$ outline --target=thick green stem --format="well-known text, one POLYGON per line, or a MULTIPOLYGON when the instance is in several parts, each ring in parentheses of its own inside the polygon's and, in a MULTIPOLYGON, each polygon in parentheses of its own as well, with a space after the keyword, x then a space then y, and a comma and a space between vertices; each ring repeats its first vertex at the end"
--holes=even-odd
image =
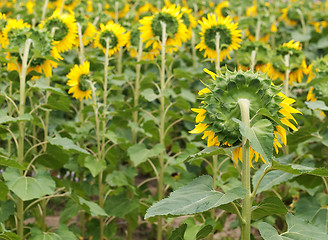
POLYGON ((192 31, 191 42, 192 55, 193 63, 193 69, 196 69, 197 67, 197 58, 196 54, 195 41, 196 43, 195 37, 195 33, 196 32, 192 31))
MULTIPOLYGON (((245 221, 244 224, 241 224, 241 240, 250 240, 251 217, 251 209, 252 205, 251 196, 250 170, 250 147, 249 142, 247 138, 243 137, 242 142, 242 160, 243 158, 242 165, 242 185, 247 191, 246 195, 243 201, 242 208, 242 216, 245 221)), ((241 117, 242 121, 246 126, 250 127, 250 114, 249 116, 250 103, 248 99, 239 99, 238 103, 240 107, 241 113, 241 117)))
MULTIPOLYGON (((20 75, 20 97, 19 112, 19 116, 22 116, 25 112, 25 97, 26 99, 25 86, 26 77, 28 66, 28 58, 30 47, 32 41, 31 39, 27 39, 25 43, 24 53, 22 63, 22 69, 20 75)), ((17 212, 17 230, 18 236, 22 239, 24 239, 24 205, 23 201, 19 197, 17 200, 17 204, 16 208, 17 212)), ((18 151, 17 162, 22 165, 23 165, 24 157, 24 149, 25 127, 25 123, 26 122, 22 121, 18 124, 19 131, 18 144, 18 151)), ((23 175, 23 171, 21 169, 19 174, 23 175)))
POLYGON ((220 49, 221 51, 220 42, 220 33, 218 32, 217 31, 215 39, 216 49, 216 63, 215 61, 216 65, 215 63, 216 69, 216 73, 219 73, 221 68, 220 67, 220 49))
MULTIPOLYGON (((162 42, 161 46, 162 50, 161 55, 161 60, 160 83, 161 94, 160 101, 160 124, 159 128, 160 142, 164 147, 165 145, 165 99, 164 95, 165 87, 165 53, 166 49, 165 48, 167 36, 166 33, 166 24, 162 22, 161 21, 162 31, 162 42)), ((162 200, 164 193, 164 152, 161 152, 159 156, 159 168, 158 191, 158 200, 162 200)), ((162 238, 162 217, 160 216, 158 217, 157 232, 157 240, 161 240, 162 238)))
POLYGON ((117 1, 115 1, 115 23, 118 23, 119 9, 118 10, 119 6, 119 2, 117 1))
POLYGON ((83 39, 82 28, 80 24, 81 23, 77 23, 78 32, 79 40, 79 58, 80 64, 83 64, 84 60, 85 62, 84 51, 84 46, 83 39))
MULTIPOLYGON (((215 155, 211 158, 213 159, 212 169, 213 175, 212 173, 213 177, 213 188, 215 191, 216 187, 216 182, 218 175, 218 157, 219 156, 215 155)), ((215 219, 215 208, 211 209, 211 218, 214 219, 215 219)), ((213 240, 214 238, 213 234, 210 234, 209 236, 209 240, 213 240)))
POLYGON ((288 54, 287 53, 284 57, 285 61, 285 65, 286 69, 284 83, 284 92, 287 97, 289 97, 289 81, 290 67, 289 58, 290 60, 290 55, 288 54))
MULTIPOLYGON (((134 90, 134 108, 135 108, 134 112, 132 113, 132 117, 133 121, 136 125, 137 127, 138 123, 138 112, 136 109, 137 108, 139 104, 140 90, 140 80, 141 64, 137 63, 136 68, 136 78, 134 90)), ((139 62, 142 60, 143 46, 142 40, 140 37, 138 49, 137 62, 139 62)), ((137 142, 137 133, 135 129, 133 127, 132 130, 132 140, 134 144, 137 142)))
POLYGON ((43 21, 45 19, 46 13, 47 8, 49 0, 45 0, 42 10, 42 15, 41 20, 43 21))
MULTIPOLYGON (((9 157, 11 154, 11 143, 12 137, 9 137, 7 147, 7 151, 9 157)), ((12 97, 12 81, 10 81, 9 84, 9 97, 12 97)), ((8 114, 11 118, 12 112, 11 114, 12 109, 11 106, 13 105, 9 104, 8 105, 8 113, 10 114, 8 114)), ((10 124, 8 126, 10 129, 10 124)))

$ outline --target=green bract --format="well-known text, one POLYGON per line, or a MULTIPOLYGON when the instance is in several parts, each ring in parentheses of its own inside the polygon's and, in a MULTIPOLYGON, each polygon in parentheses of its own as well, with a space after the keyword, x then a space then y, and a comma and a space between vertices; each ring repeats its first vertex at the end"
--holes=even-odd
POLYGON ((281 98, 276 95, 280 92, 279 88, 271 84, 271 79, 264 74, 239 71, 234 72, 227 72, 223 75, 221 75, 211 84, 206 87, 212 92, 210 93, 204 94, 200 97, 204 104, 203 108, 206 110, 206 115, 205 120, 201 122, 210 126, 205 130, 212 130, 218 137, 218 141, 223 143, 227 142, 232 145, 240 144, 242 137, 239 131, 239 124, 233 119, 240 119, 241 115, 238 103, 239 99, 248 99, 250 102, 250 115, 251 119, 256 115, 256 119, 264 118, 256 113, 261 109, 266 109, 273 117, 278 117, 279 105, 281 98))

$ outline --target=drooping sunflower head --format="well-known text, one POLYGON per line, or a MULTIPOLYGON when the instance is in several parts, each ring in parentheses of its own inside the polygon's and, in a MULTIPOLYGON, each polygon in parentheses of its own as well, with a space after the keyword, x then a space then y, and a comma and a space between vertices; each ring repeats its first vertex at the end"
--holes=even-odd
POLYGON ((95 38, 94 42, 94 46, 99 48, 103 50, 104 53, 106 53, 107 43, 108 41, 108 52, 109 56, 113 55, 114 53, 119 51, 121 46, 122 47, 124 46, 128 43, 129 39, 129 35, 126 31, 124 27, 123 27, 119 24, 112 22, 114 21, 109 21, 106 25, 102 24, 100 26, 100 31, 97 32, 95 38))
POLYGON ((89 76, 90 70, 90 63, 87 61, 80 65, 76 65, 72 68, 67 76, 68 80, 67 85, 71 87, 70 88, 68 92, 70 94, 72 93, 74 98, 78 99, 82 101, 84 97, 87 100, 91 98, 92 90, 91 91, 90 74, 89 76))
POLYGON ((179 46, 181 46, 182 42, 186 41, 188 37, 188 30, 184 23, 183 25, 182 15, 183 15, 180 11, 180 6, 175 5, 171 4, 173 5, 166 6, 159 12, 151 16, 145 17, 139 21, 141 25, 139 29, 141 33, 141 37, 146 44, 146 47, 152 46, 153 49, 161 49, 162 33, 163 33, 162 23, 165 23, 166 27, 166 33, 167 37, 166 44, 166 49, 169 53, 177 50, 179 46))
MULTIPOLYGON (((139 27, 139 23, 138 25, 134 26, 130 32, 130 40, 127 46, 128 49, 130 53, 131 57, 137 57, 139 44, 140 38, 140 32, 138 28, 139 27)), ((159 55, 159 50, 157 49, 153 49, 150 47, 146 47, 148 48, 143 48, 143 51, 142 60, 151 60, 155 59, 155 57, 159 55)))
POLYGON ((158 11, 156 7, 152 4, 147 2, 137 8, 136 14, 134 18, 135 21, 139 21, 137 20, 141 19, 146 16, 149 16, 154 13, 158 11))
POLYGON ((304 74, 308 73, 308 69, 306 64, 305 57, 301 49, 301 45, 299 42, 295 42, 292 40, 277 47, 276 51, 271 60, 271 62, 268 66, 268 75, 274 79, 279 79, 283 81, 285 78, 285 73, 287 68, 286 63, 286 57, 288 54, 289 70, 290 68, 289 79, 289 83, 291 84, 294 82, 301 82, 304 74))
POLYGON ((270 47, 266 44, 262 42, 256 41, 258 42, 246 41, 245 41, 237 52, 236 57, 237 55, 237 60, 241 69, 245 71, 249 69, 250 69, 252 55, 252 51, 256 50, 255 61, 255 70, 265 72, 266 66, 268 62, 268 57, 270 54, 270 47))
POLYGON ((58 9, 53 12, 52 16, 51 16, 40 24, 40 28, 44 28, 48 30, 52 35, 54 39, 54 44, 57 49, 59 53, 64 52, 70 50, 73 46, 77 37, 77 28, 76 21, 74 15, 70 14, 60 14, 60 9, 58 9))
POLYGON ((128 12, 130 8, 130 5, 124 1, 121 1, 109 0, 108 3, 106 3, 105 7, 106 11, 111 17, 113 19, 117 18, 121 18, 125 17, 128 12), (117 11, 117 15, 116 17, 116 13, 117 11))
POLYGON ((2 31, 2 47, 5 48, 23 47, 27 38, 26 37, 26 32, 29 30, 30 26, 28 23, 23 22, 23 20, 21 19, 17 21, 16 19, 8 19, 7 23, 5 27, 2 31))
POLYGON ((229 1, 225 1, 221 2, 216 6, 214 11, 217 16, 219 17, 223 17, 223 18, 228 16, 229 14, 230 16, 230 10, 231 12, 229 1))
POLYGON ((6 15, 0 12, 0 48, 3 44, 3 40, 4 41, 3 37, 3 33, 2 33, 4 28, 6 27, 7 21, 6 15))
MULTIPOLYGON (((57 55, 58 54, 53 47, 53 40, 49 32, 44 29, 34 28, 26 28, 26 31, 16 32, 16 37, 13 32, 10 31, 7 33, 10 44, 8 45, 16 44, 13 46, 24 46, 23 49, 25 48, 25 42, 28 38, 32 40, 30 48, 28 60, 29 66, 27 70, 27 74, 28 73, 33 71, 39 74, 32 74, 37 75, 43 73, 48 77, 52 77, 52 67, 57 67, 57 62, 50 60, 51 57, 58 58, 57 55)), ((11 71, 15 70, 19 72, 21 71, 21 67, 22 61, 20 51, 13 51, 7 54, 7 58, 10 59, 14 56, 17 60, 17 64, 11 62, 7 64, 7 70, 11 71)), ((32 79, 36 79, 35 75, 32 79)))
POLYGON ((216 37, 219 33, 220 41, 220 61, 227 57, 230 59, 229 51, 238 49, 240 46, 241 38, 241 31, 237 29, 238 25, 237 23, 232 23, 231 17, 227 16, 226 18, 218 17, 213 14, 208 14, 206 19, 204 16, 199 22, 202 28, 202 32, 200 32, 201 38, 201 42, 195 47, 201 51, 205 50, 204 56, 212 59, 216 59, 216 37))
POLYGON ((196 27, 197 25, 197 23, 193 15, 192 16, 192 11, 191 9, 187 7, 182 7, 184 8, 181 8, 182 15, 182 19, 185 26, 187 27, 188 31, 188 39, 190 39, 192 35, 192 29, 196 27))
MULTIPOLYGON (((234 119, 241 119, 241 113, 239 105, 240 99, 247 99, 250 104, 250 113, 251 125, 261 120, 266 119, 274 130, 272 132, 272 150, 274 146, 276 150, 284 144, 286 145, 286 129, 289 127, 297 131, 295 124, 296 120, 290 113, 301 113, 289 105, 296 101, 281 94, 279 88, 273 85, 270 78, 263 74, 239 71, 237 72, 227 72, 219 76, 208 70, 204 69, 213 79, 212 83, 198 93, 203 104, 198 108, 191 109, 198 114, 196 120, 197 126, 189 133, 203 133, 203 139, 207 138, 207 146, 239 146, 242 140, 242 136, 239 129, 239 123, 234 119), (289 121, 295 121, 294 124, 289 121)), ((234 150, 236 164, 241 158, 240 149, 239 147, 234 150)), ((256 160, 260 155, 252 150, 256 160)))

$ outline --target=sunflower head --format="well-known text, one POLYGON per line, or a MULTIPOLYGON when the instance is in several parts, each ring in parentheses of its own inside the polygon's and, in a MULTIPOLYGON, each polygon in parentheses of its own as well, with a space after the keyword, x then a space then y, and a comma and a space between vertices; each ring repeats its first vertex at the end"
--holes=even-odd
POLYGON ((287 68, 286 63, 286 56, 289 55, 289 67, 290 71, 289 78, 289 83, 291 84, 294 82, 301 82, 304 74, 308 73, 308 69, 305 61, 305 57, 301 50, 301 46, 299 42, 294 42, 294 40, 289 41, 289 42, 282 45, 278 46, 275 52, 272 57, 271 62, 268 66, 268 75, 274 79, 279 79, 283 81, 285 78, 285 73, 287 68))
POLYGON ((222 2, 221 2, 216 6, 214 11, 217 16, 220 17, 227 17, 230 13, 231 10, 230 7, 229 1, 224 1, 222 2))
POLYGON ((117 18, 121 18, 125 17, 128 12, 130 8, 130 5, 124 1, 119 1, 109 0, 107 4, 105 5, 106 13, 107 13, 112 17, 110 18, 115 19, 116 15, 116 13, 115 11, 117 7, 118 14, 117 18))
POLYGON ((241 38, 241 31, 237 29, 238 25, 237 23, 232 23, 231 19, 229 16, 225 18, 219 17, 213 14, 208 14, 206 19, 204 16, 199 22, 202 28, 202 32, 200 33, 201 37, 201 42, 195 47, 201 51, 205 50, 204 56, 212 59, 216 59, 216 44, 215 40, 218 33, 220 37, 220 49, 221 47, 220 56, 220 61, 227 57, 230 59, 229 52, 238 49, 240 46, 241 38))
POLYGON ((104 53, 106 52, 107 44, 108 41, 108 52, 109 56, 113 55, 114 53, 119 51, 119 48, 124 46, 128 43, 129 39, 129 35, 126 31, 124 27, 123 27, 119 24, 112 22, 114 21, 109 21, 106 25, 102 24, 100 26, 100 30, 96 34, 94 43, 95 47, 102 49, 104 53))
POLYGON ((165 23, 166 27, 166 33, 167 37, 166 44, 168 52, 176 51, 180 45, 181 46, 182 42, 186 41, 188 37, 188 32, 187 27, 183 24, 182 15, 183 15, 180 11, 180 6, 175 5, 171 4, 173 5, 166 6, 159 12, 152 16, 145 17, 139 21, 141 25, 139 29, 141 33, 141 37, 146 44, 146 48, 147 47, 152 45, 153 49, 161 49, 160 43, 158 43, 162 41, 162 31, 163 33, 162 23, 165 23))
POLYGON ((48 30, 52 35, 54 39, 54 44, 57 49, 59 53, 64 52, 70 50, 73 46, 77 37, 77 28, 76 21, 74 15, 70 14, 60 14, 60 9, 56 9, 58 10, 55 10, 51 17, 50 17, 44 21, 40 24, 40 28, 44 28, 48 30))
POLYGON ((68 80, 67 85, 71 87, 70 88, 68 92, 70 94, 72 93, 74 98, 78 99, 82 102, 83 98, 87 99, 90 99, 92 94, 91 87, 89 71, 90 69, 90 63, 87 61, 80 65, 76 65, 72 68, 67 76, 68 80))
POLYGON ((182 15, 182 20, 185 26, 187 27, 188 31, 188 39, 190 39, 192 34, 192 29, 196 27, 197 25, 197 23, 193 15, 192 14, 192 10, 186 7, 184 7, 181 9, 182 15))
POLYGON ((259 41, 255 42, 249 41, 245 41, 237 52, 237 59, 240 66, 242 70, 249 69, 251 61, 251 57, 252 51, 256 50, 255 65, 256 70, 257 68, 261 67, 260 71, 261 70, 265 70, 262 67, 268 63, 268 57, 270 53, 270 47, 266 44, 262 42, 259 41))
POLYGON ((146 16, 150 16, 153 12, 154 13, 158 11, 156 7, 154 7, 154 5, 150 3, 147 3, 147 2, 142 5, 140 5, 137 9, 136 14, 134 18, 135 21, 139 21, 137 20, 141 19, 146 16))
POLYGON ((241 119, 241 113, 239 105, 240 99, 247 99, 250 104, 250 111, 251 125, 263 119, 269 119, 273 129, 272 135, 276 135, 273 139, 272 148, 275 146, 281 147, 281 143, 286 144, 286 130, 289 126, 294 130, 298 130, 290 120, 296 121, 290 113, 300 113, 289 105, 296 101, 281 94, 279 88, 273 85, 270 78, 263 74, 239 71, 235 72, 227 72, 218 76, 206 69, 205 71, 209 73, 213 79, 212 83, 208 85, 199 93, 202 104, 199 108, 191 109, 198 114, 196 120, 197 125, 190 133, 203 133, 203 139, 207 138, 207 146, 239 146, 242 140, 242 136, 240 132, 238 122, 234 119, 241 119))

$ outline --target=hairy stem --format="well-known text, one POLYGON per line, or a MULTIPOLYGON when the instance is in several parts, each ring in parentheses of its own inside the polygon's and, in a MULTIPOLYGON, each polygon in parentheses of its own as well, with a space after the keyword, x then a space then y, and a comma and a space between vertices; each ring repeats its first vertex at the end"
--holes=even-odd
MULTIPOLYGON (((241 228, 241 240, 250 240, 251 217, 251 209, 252 205, 251 198, 251 194, 250 171, 250 147, 249 142, 247 138, 243 137, 242 142, 242 160, 243 158, 242 165, 242 186, 247 190, 245 198, 243 199, 242 212, 242 216, 245 221, 241 228)), ((246 126, 250 127, 250 114, 249 116, 250 103, 248 99, 239 99, 238 103, 240 107, 241 113, 241 117, 242 121, 246 126)))
POLYGON ((216 49, 216 63, 215 61, 216 65, 215 63, 216 69, 216 73, 219 73, 221 68, 220 65, 220 49, 221 51, 220 44, 220 33, 218 32, 217 31, 215 39, 216 49))

